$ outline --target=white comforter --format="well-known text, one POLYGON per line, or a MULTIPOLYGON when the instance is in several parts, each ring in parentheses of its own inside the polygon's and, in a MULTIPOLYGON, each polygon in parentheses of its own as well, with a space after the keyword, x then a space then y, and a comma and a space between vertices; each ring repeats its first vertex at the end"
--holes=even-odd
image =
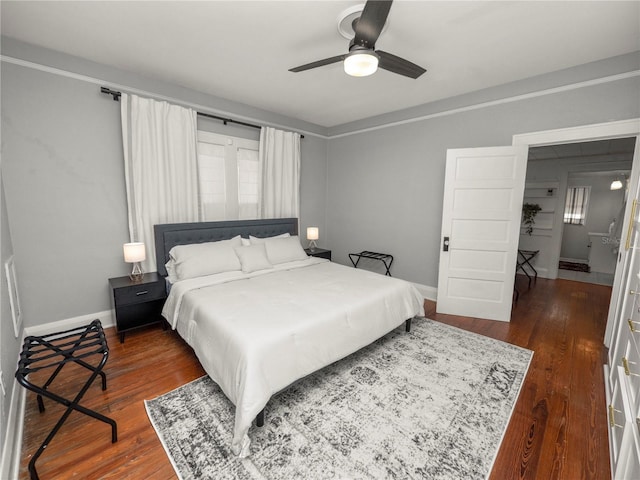
POLYGON ((205 370, 236 406, 234 434, 232 445, 234 453, 243 457, 250 453, 248 431, 254 418, 264 408, 271 396, 297 380, 358 350, 415 316, 424 314, 422 297, 413 285, 405 281, 315 258, 279 265, 275 269, 251 273, 231 272, 175 282, 172 287, 162 314, 194 350, 205 370))

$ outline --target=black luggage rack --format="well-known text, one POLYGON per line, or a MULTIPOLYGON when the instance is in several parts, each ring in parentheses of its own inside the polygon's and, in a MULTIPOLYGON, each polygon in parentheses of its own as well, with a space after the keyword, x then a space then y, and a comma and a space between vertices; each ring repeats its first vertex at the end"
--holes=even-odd
POLYGON ((99 374, 102 380, 102 391, 106 390, 106 375, 102 370, 108 358, 109 351, 100 320, 94 320, 91 324, 70 330, 42 336, 29 336, 25 338, 17 370, 15 375, 19 383, 26 388, 36 393, 39 412, 44 412, 43 396, 51 399, 67 407, 63 414, 32 458, 28 466, 31 478, 35 480, 39 478, 35 467, 35 463, 74 409, 75 410, 106 423, 111 426, 112 434, 112 443, 117 442, 117 426, 115 421, 95 411, 79 405, 79 402, 99 374), (65 365, 69 362, 73 362, 91 371, 91 375, 75 397, 70 400, 50 391, 49 387, 65 365), (53 367, 56 368, 43 385, 39 385, 27 378, 29 374, 53 367), (96 367, 84 360, 94 356, 100 356, 100 361, 96 367))
POLYGON ((390 271, 391 266, 393 262, 393 256, 389 254, 375 252, 369 251, 363 251, 359 253, 348 253, 349 257, 354 267, 357 268, 359 263, 362 258, 372 259, 381 261, 384 265, 386 269, 385 275, 391 276, 390 271), (355 257, 358 260, 354 260, 355 257))

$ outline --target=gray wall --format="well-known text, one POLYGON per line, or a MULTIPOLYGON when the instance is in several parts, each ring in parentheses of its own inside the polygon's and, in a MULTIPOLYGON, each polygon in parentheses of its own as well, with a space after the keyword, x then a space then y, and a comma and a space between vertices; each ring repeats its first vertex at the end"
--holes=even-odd
MULTIPOLYGON (((110 301, 107 278, 128 274, 129 267, 122 259, 122 244, 128 241, 128 235, 119 104, 99 91, 99 84, 3 61, 1 74, 3 162, 7 206, 26 327, 110 310, 110 301)), ((323 128, 183 89, 7 39, 2 40, 2 53, 6 55, 137 88, 226 111, 270 122, 323 135, 323 128)), ((324 213, 326 186, 326 138, 306 134, 301 146, 301 228, 311 225, 319 225, 321 232, 326 231, 324 213)), ((258 131, 241 127, 226 127, 206 121, 206 128, 233 135, 256 135, 258 131)))
MULTIPOLYGON (((437 284, 445 157, 447 148, 510 145, 514 134, 636 117, 640 116, 640 81, 637 76, 541 96, 528 96, 532 92, 640 69, 638 52, 358 122, 327 129, 242 105, 4 38, 3 54, 76 73, 153 92, 270 123, 318 134, 306 136, 302 143, 301 227, 320 226, 320 245, 333 249, 335 261, 348 264, 347 253, 367 249, 394 254, 393 275, 433 287, 437 284), (432 117, 358 133, 359 129, 379 126, 426 115, 432 117), (520 94, 525 96, 505 103, 477 105, 520 94), (456 113, 441 113, 460 108, 456 113)), ((2 117, 5 185, 16 259, 22 288, 26 326, 35 325, 110 309, 106 279, 128 271, 122 259, 121 244, 128 240, 121 150, 119 104, 99 92, 98 84, 3 62, 2 117)), ((257 133, 207 122, 206 129, 249 136, 257 133)))
MULTIPOLYGON (((431 287, 437 286, 446 150, 452 148, 512 145, 512 135, 552 129, 640 117, 640 78, 633 77, 611 82, 540 96, 439 116, 438 112, 488 101, 499 97, 496 88, 412 110, 408 113, 434 116, 423 120, 329 139, 327 213, 328 241, 336 261, 348 264, 347 253, 363 250, 373 250, 394 254, 395 260, 392 274, 431 287)), ((519 94, 638 69, 640 55, 634 54, 502 87, 506 95, 519 94)), ((329 130, 335 135, 345 130, 372 127, 385 122, 383 117, 329 130)), ((403 121, 401 112, 387 116, 390 121, 403 121)))

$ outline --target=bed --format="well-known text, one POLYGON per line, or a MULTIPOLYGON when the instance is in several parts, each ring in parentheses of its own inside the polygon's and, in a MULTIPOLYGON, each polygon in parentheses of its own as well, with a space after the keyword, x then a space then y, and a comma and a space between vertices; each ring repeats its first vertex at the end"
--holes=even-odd
POLYGON ((236 408, 232 451, 241 457, 249 455, 249 432, 253 419, 262 414, 271 396, 303 377, 347 356, 404 324, 409 328, 411 317, 424 315, 422 297, 413 285, 405 281, 307 256, 300 245, 297 218, 155 225, 157 271, 167 279, 169 294, 162 313, 168 322, 193 349, 207 374, 218 384, 236 408))

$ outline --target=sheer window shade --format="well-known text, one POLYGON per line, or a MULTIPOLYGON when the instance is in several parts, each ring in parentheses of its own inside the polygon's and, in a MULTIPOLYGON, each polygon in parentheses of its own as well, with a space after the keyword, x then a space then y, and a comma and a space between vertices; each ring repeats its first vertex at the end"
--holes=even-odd
POLYGON ((589 187, 568 187, 564 213, 564 224, 580 225, 584 225, 586 218, 589 194, 589 187))
POLYGON ((257 141, 198 131, 198 158, 200 182, 200 201, 205 221, 245 219, 253 219, 258 218, 258 186, 259 172, 258 153, 259 145, 257 141))
POLYGON ((260 171, 259 166, 258 149, 238 148, 237 153, 238 185, 239 219, 254 219, 258 218, 258 201, 259 175, 260 171))
POLYGON ((206 220, 216 220, 225 218, 226 200, 225 159, 225 149, 223 145, 214 144, 202 142, 198 142, 198 170, 200 190, 200 202, 203 215, 206 220))

